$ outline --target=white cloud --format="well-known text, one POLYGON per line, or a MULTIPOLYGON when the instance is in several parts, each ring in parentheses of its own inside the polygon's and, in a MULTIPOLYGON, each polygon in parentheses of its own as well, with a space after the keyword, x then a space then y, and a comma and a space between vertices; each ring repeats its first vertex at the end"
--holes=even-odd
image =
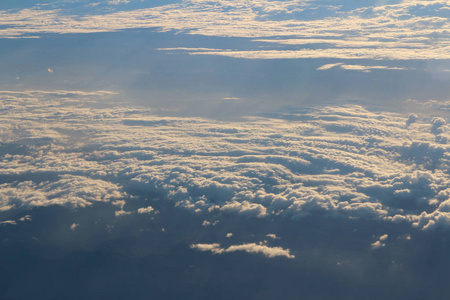
POLYGON ((133 213, 129 211, 119 210, 117 211, 115 211, 115 216, 118 217, 119 217, 132 214, 133 213))
MULTIPOLYGON (((173 31, 206 36, 229 37, 241 37, 251 39, 256 46, 249 51, 223 49, 217 50, 195 47, 185 50, 198 55, 218 55, 243 58, 260 58, 264 59, 283 58, 326 58, 349 59, 450 59, 448 30, 450 26, 445 13, 450 8, 447 0, 415 2, 409 1, 388 5, 380 3, 347 11, 338 6, 331 6, 315 1, 270 1, 266 0, 252 1, 197 1, 192 0, 144 9, 121 11, 104 14, 95 14, 95 10, 89 15, 73 15, 62 8, 58 10, 26 9, 19 11, 0 11, 0 37, 8 38, 33 37, 48 33, 77 33, 108 32, 136 28, 158 28, 162 31, 173 31), (259 49, 256 43, 277 44, 271 49, 259 49), (311 13, 321 7, 324 15, 317 15, 317 19, 310 19, 311 13), (286 45, 295 50, 279 50, 278 45, 286 45), (429 7, 434 8, 431 15, 429 7), (304 47, 315 44, 315 47, 304 47)), ((110 4, 124 3, 129 0, 111 0, 110 4)))
POLYGON ((190 248, 196 249, 202 251, 210 251, 215 254, 232 253, 230 252, 243 251, 249 253, 261 254, 269 258, 280 257, 278 256, 289 258, 291 259, 296 257, 290 254, 290 249, 284 249, 280 247, 270 247, 264 244, 249 243, 240 245, 232 245, 227 248, 221 248, 219 243, 215 243, 213 244, 192 244, 190 248))
POLYGON ((372 70, 405 70, 405 68, 397 67, 392 67, 376 65, 369 66, 365 65, 347 64, 340 63, 336 63, 334 64, 326 64, 316 69, 319 70, 328 70, 335 67, 338 67, 345 70, 349 70, 365 72, 369 72, 372 70))
POLYGON ((385 234, 381 236, 380 236, 377 241, 371 244, 371 249, 378 249, 384 247, 385 247, 385 243, 382 243, 387 240, 388 236, 389 235, 385 234))
POLYGON ((8 220, 4 221, 2 221, 1 220, 0 225, 16 225, 17 223, 16 221, 12 220, 8 220))
POLYGON ((0 185, 0 210, 5 211, 39 206, 62 205, 76 208, 89 206, 96 202, 109 203, 118 207, 117 216, 134 213, 153 212, 151 205, 132 212, 123 210, 134 195, 151 198, 154 194, 178 207, 205 216, 204 226, 215 225, 224 213, 259 218, 301 218, 311 215, 323 215, 331 217, 369 219, 395 223, 404 222, 423 229, 450 228, 449 214, 450 178, 446 169, 449 163, 449 146, 435 136, 447 137, 445 119, 423 114, 410 126, 404 126, 411 117, 387 112, 373 112, 354 105, 320 107, 274 114, 271 118, 250 117, 243 121, 224 122, 198 118, 159 117, 151 114, 151 110, 129 107, 89 108, 79 103, 107 96, 107 92, 69 92, 34 92, 0 92, 3 125, 0 129, 0 141, 6 152, 0 161, 0 176, 10 179, 0 185))
POLYGON ((23 222, 32 221, 32 219, 31 215, 26 215, 16 220, 8 220, 2 221, 1 220, 0 225, 17 225, 17 222, 23 222))
POLYGON ((319 70, 328 70, 337 66, 341 65, 343 63, 336 63, 332 64, 326 64, 316 69, 319 70))
POLYGON ((288 50, 228 50, 201 52, 191 52, 192 55, 213 55, 237 58, 252 59, 298 59, 307 58, 311 59, 320 58, 351 59, 363 59, 386 60, 410 60, 414 59, 421 60, 433 60, 431 59, 446 60, 450 58, 447 47, 428 49, 420 51, 402 48, 342 48, 310 49, 288 50))
MULTIPOLYGON (((69 175, 61 175, 59 179, 46 181, 39 183, 25 180, 12 184, 8 183, 0 184, 0 204, 10 207, 13 203, 16 207, 20 206, 27 207, 39 206, 62 205, 68 205, 74 207, 85 207, 90 205, 94 202, 108 202, 114 199, 127 197, 126 193, 123 192, 121 187, 109 182, 101 180, 88 178, 83 176, 69 175)), ((17 177, 27 178, 26 172, 32 173, 33 167, 28 170, 24 169, 22 175, 17 177)), ((63 163, 57 167, 64 168, 64 163, 56 161, 53 162, 49 160, 48 163, 63 163)), ((46 174, 42 172, 41 178, 45 181, 46 174)), ((9 173, 6 169, 2 174, 9 173)), ((39 170, 37 176, 39 179, 39 170)), ((5 161, 1 164, 4 165, 5 161)), ((46 159, 45 157, 40 159, 46 159)))
POLYGON ((107 2, 109 3, 107 4, 113 5, 126 4, 130 2, 130 0, 111 0, 107 2))
POLYGON ((383 243, 379 240, 371 244, 371 249, 375 249, 373 250, 378 249, 386 246, 385 245, 384 243, 383 243))
POLYGON ((280 239, 280 237, 279 237, 275 234, 267 234, 266 236, 270 238, 275 240, 276 239, 280 239))
POLYGON ((444 130, 444 125, 446 125, 446 120, 440 117, 433 117, 432 122, 431 132, 435 134, 439 134, 443 132, 444 130))
POLYGON ((154 212, 154 208, 150 206, 143 208, 139 208, 137 212, 140 214, 148 214, 154 212))
POLYGON ((250 253, 260 253, 269 258, 280 256, 288 258, 295 258, 295 256, 290 254, 290 250, 288 249, 284 249, 280 247, 270 247, 262 244, 248 243, 250 244, 234 245, 233 245, 229 247, 224 251, 227 252, 244 251, 250 253))
POLYGON ((74 231, 78 228, 76 227, 79 227, 80 224, 76 223, 73 223, 70 227, 71 230, 74 231))
POLYGON ((343 64, 339 66, 339 67, 345 70, 352 70, 356 71, 369 72, 372 70, 405 70, 405 68, 397 67, 391 67, 375 65, 376 66, 357 65, 349 65, 343 64))
POLYGON ((418 120, 418 118, 417 114, 412 113, 412 115, 411 113, 408 117, 407 123, 406 121, 406 126, 409 126, 414 123, 418 120))
POLYGON ((212 222, 205 220, 204 222, 203 220, 202 226, 206 227, 210 226, 214 226, 218 224, 219 222, 219 220, 214 220, 216 221, 212 222))

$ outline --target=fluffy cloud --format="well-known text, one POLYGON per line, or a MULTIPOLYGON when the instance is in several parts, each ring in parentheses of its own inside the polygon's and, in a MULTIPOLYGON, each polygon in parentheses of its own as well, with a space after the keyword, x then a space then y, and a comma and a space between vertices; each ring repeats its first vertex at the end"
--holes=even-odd
POLYGON ((219 243, 215 243, 213 244, 192 244, 190 248, 196 249, 200 251, 209 251, 215 254, 232 253, 230 252, 243 251, 249 253, 261 254, 269 258, 273 258, 279 256, 289 258, 291 259, 296 257, 290 254, 290 249, 284 249, 280 247, 270 247, 262 243, 258 244, 254 243, 250 243, 238 245, 232 245, 227 248, 221 248, 219 243))
POLYGON ((98 201, 118 206, 117 217, 133 213, 153 213, 153 207, 147 204, 130 210, 126 206, 133 198, 162 199, 181 209, 205 216, 204 226, 216 224, 222 215, 229 214, 259 218, 301 218, 312 215, 325 215, 331 217, 368 219, 394 223, 403 222, 419 228, 428 229, 450 226, 449 208, 450 180, 447 170, 449 162, 448 145, 442 140, 436 141, 436 133, 444 138, 448 137, 444 116, 431 115, 419 118, 405 126, 411 117, 385 112, 374 112, 355 105, 321 107, 271 114, 264 117, 249 117, 239 121, 227 122, 196 118, 159 117, 144 109, 135 107, 89 108, 84 103, 103 97, 108 92, 72 92, 69 98, 66 92, 27 92, 17 93, 5 92, 0 94, 2 98, 3 123, 0 150, 3 155, 0 164, 0 210, 26 209, 37 206, 62 205, 76 208, 88 206, 98 201))
POLYGON ((32 219, 31 215, 26 215, 16 220, 8 220, 2 221, 1 220, 0 225, 17 225, 18 222, 22 222, 31 221, 32 219))
MULTIPOLYGON (((271 59, 276 58, 327 58, 352 59, 449 59, 448 17, 449 5, 447 0, 409 1, 386 5, 381 2, 368 7, 356 7, 349 9, 344 6, 333 6, 324 1, 270 1, 266 0, 252 1, 204 1, 192 0, 144 9, 111 12, 105 13, 93 10, 90 15, 59 9, 47 10, 34 8, 17 11, 0 11, 0 38, 34 37, 48 33, 75 33, 108 32, 136 28, 158 28, 162 31, 174 31, 199 35, 223 37, 242 37, 250 39, 256 44, 252 50, 232 49, 224 49, 203 51, 199 48, 182 48, 195 55, 218 55, 245 58, 271 59), (268 45, 277 44, 269 50, 257 47, 261 43, 268 45), (280 45, 288 48, 280 50, 280 45)), ((127 4, 124 0, 113 0, 111 4, 127 4)))
POLYGON ((154 208, 150 206, 146 207, 140 208, 136 211, 140 214, 148 214, 153 212, 154 210, 154 208))
POLYGON ((70 227, 71 230, 74 231, 78 228, 76 227, 79 227, 80 224, 76 223, 73 223, 70 227))
POLYGON ((375 249, 379 249, 380 248, 385 247, 385 243, 382 243, 387 240, 388 236, 389 235, 385 234, 381 236, 380 236, 378 240, 375 242, 371 244, 371 248, 375 250, 375 249))
POLYGON ((266 236, 272 239, 280 239, 280 237, 279 237, 275 234, 267 234, 266 236))

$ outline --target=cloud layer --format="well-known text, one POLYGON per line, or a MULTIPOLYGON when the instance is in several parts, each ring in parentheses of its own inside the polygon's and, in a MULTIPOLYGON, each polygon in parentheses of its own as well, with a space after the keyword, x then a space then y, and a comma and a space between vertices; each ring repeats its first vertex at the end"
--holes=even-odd
POLYGON ((2 117, 0 177, 1 181, 0 210, 26 209, 36 206, 61 205, 76 207, 85 207, 99 201, 118 206, 117 215, 155 213, 149 204, 130 212, 127 205, 136 197, 168 201, 177 207, 199 214, 232 214, 261 218, 298 218, 318 214, 341 218, 359 218, 398 223, 408 223, 418 228, 429 229, 450 226, 450 179, 448 173, 449 154, 447 125, 444 118, 431 115, 416 116, 415 122, 410 122, 411 117, 382 112, 373 112, 359 106, 332 106, 279 113, 232 122, 225 122, 196 118, 158 117, 150 111, 132 107, 88 108, 83 103, 103 97, 107 92, 56 92, 0 92, 2 117))
MULTIPOLYGON (((191 0, 177 3, 147 8, 122 11, 97 10, 91 5, 89 14, 85 14, 86 8, 80 10, 61 8, 50 9, 38 7, 14 11, 0 11, 0 37, 10 38, 36 37, 49 33, 79 33, 108 32, 138 28, 157 28, 161 31, 172 31, 195 35, 218 37, 239 37, 248 39, 254 43, 252 49, 213 49, 187 48, 181 45, 179 49, 197 55, 216 55, 254 59, 297 58, 380 59, 406 60, 413 59, 449 59, 449 17, 450 7, 447 0, 401 1, 394 3, 350 7, 343 2, 332 6, 326 1, 309 1, 305 0, 273 1, 264 0, 252 1, 241 0, 237 1, 205 1, 191 0)), ((128 1, 109 1, 113 3, 126 5, 128 1)))

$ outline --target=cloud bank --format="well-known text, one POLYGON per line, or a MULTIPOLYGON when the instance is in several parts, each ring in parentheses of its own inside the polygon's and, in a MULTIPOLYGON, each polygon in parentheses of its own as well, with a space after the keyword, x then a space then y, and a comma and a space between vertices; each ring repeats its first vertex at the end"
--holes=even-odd
POLYGON ((450 227, 450 194, 448 130, 444 115, 431 114, 410 116, 369 110, 357 105, 330 106, 275 113, 233 122, 226 122, 197 118, 160 117, 152 114, 151 110, 133 107, 88 108, 85 101, 94 102, 107 92, 56 92, 28 91, 20 93, 0 92, 2 117, 0 149, 2 156, 0 163, 0 211, 25 210, 38 206, 61 205, 76 208, 87 207, 97 202, 108 203, 119 208, 115 215, 155 213, 150 201, 161 199, 179 208, 198 214, 222 216, 227 214, 257 218, 286 218, 295 219, 318 215, 340 218, 374 220, 390 223, 404 223, 425 230, 450 227), (148 201, 141 207, 129 209, 135 198, 143 198, 148 201))
MULTIPOLYGON (((103 11, 91 6, 89 15, 85 13, 86 9, 68 9, 63 6, 52 9, 37 7, 20 10, 0 11, 0 37, 11 38, 37 37, 51 33, 63 34, 76 33, 110 32, 138 28, 156 28, 164 32, 173 32, 214 37, 233 37, 246 38, 253 45, 252 49, 217 49, 187 48, 181 45, 179 49, 194 55, 216 55, 252 59, 332 58, 339 59, 373 59, 406 60, 449 59, 449 3, 445 0, 408 1, 391 4, 375 3, 371 6, 361 6, 349 7, 344 4, 331 5, 326 1, 308 1, 304 0, 276 1, 261 0, 255 1, 205 1, 191 0, 177 3, 147 8, 121 11, 103 11)), ((127 5, 127 1, 109 1, 114 4, 127 5)))

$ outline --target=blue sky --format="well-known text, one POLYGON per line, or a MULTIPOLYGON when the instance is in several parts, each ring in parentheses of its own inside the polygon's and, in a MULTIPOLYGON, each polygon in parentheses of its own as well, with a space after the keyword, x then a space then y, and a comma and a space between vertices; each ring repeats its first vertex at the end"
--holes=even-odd
POLYGON ((20 1, 1 2, 0 7, 0 243, 0 298, 5 299, 429 299, 447 299, 450 292, 447 285, 450 218, 450 198, 448 113, 450 106, 450 2, 442 0, 406 1, 221 0, 161 1, 130 0, 92 1, 20 1))

